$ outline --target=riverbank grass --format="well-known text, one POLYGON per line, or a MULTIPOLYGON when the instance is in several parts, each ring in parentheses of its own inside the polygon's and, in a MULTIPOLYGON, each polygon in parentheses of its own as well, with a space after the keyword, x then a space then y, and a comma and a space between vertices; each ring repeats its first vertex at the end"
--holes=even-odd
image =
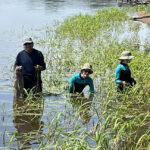
MULTIPOLYGON (((149 74, 150 70, 150 55, 148 51, 140 51, 141 48, 150 47, 150 44, 141 42, 138 33, 141 28, 141 23, 131 21, 131 17, 128 11, 131 8, 110 8, 96 11, 96 13, 92 15, 87 14, 83 15, 81 14, 68 18, 57 25, 56 29, 53 32, 47 27, 43 37, 39 37, 38 42, 45 50, 45 57, 47 66, 47 70, 43 74, 44 93, 54 93, 61 94, 63 103, 56 109, 48 110, 47 114, 47 122, 44 123, 47 132, 41 135, 40 143, 38 149, 55 149, 82 150, 101 149, 106 150, 110 149, 143 150, 149 150, 150 146, 150 127, 150 78, 149 74), (89 103, 88 99, 84 99, 84 102, 78 105, 73 103, 68 95, 68 90, 69 80, 73 74, 79 72, 81 67, 86 62, 90 63, 93 67, 94 73, 90 76, 93 78, 95 87, 95 94, 93 100, 89 103), (137 82, 136 86, 123 93, 118 93, 116 90, 115 77, 115 69, 119 63, 118 59, 123 50, 131 51, 132 55, 135 57, 130 64, 132 75, 137 82), (63 106, 64 109, 59 109, 63 106)), ((49 105, 47 101, 44 105, 49 105)))

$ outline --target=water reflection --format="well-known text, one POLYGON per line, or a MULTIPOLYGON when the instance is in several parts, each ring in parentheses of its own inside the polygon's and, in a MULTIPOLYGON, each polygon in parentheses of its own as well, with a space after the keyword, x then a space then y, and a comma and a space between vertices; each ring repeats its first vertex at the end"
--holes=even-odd
POLYGON ((81 1, 77 0, 76 1, 64 0, 42 0, 44 1, 38 0, 40 1, 34 0, 29 0, 31 1, 26 1, 27 6, 29 6, 35 9, 36 8, 41 8, 39 7, 44 6, 45 10, 59 10, 64 7, 69 8, 69 6, 72 8, 77 8, 75 9, 86 7, 86 9, 89 8, 94 8, 92 9, 103 7, 108 7, 117 6, 117 1, 115 0, 79 0, 81 1))
MULTIPOLYGON (((81 1, 77 0, 75 1, 63 0, 44 0, 44 9, 47 10, 54 11, 58 11, 62 10, 64 12, 68 12, 64 9, 70 9, 70 10, 72 9, 73 10, 67 13, 65 14, 71 13, 74 9, 79 10, 79 8, 81 12, 83 12, 89 9, 91 10, 100 8, 104 7, 108 7, 117 6, 117 4, 116 0, 79 0, 81 1)), ((34 0, 30 1, 32 7, 32 4, 38 3, 41 1, 37 1, 34 0)), ((37 6, 36 4, 35 6, 37 6)))
POLYGON ((17 130, 16 134, 16 138, 19 143, 20 150, 21 149, 23 149, 32 148, 36 146, 37 147, 40 142, 38 141, 42 141, 42 136, 41 136, 43 132, 43 126, 44 124, 42 120, 41 122, 41 116, 42 118, 44 104, 43 103, 43 99, 39 98, 41 99, 32 99, 28 100, 20 99, 14 99, 13 104, 13 114, 14 118, 13 123, 15 127, 17 130))
POLYGON ((53 25, 53 22, 54 24, 57 19, 57 21, 61 21, 68 16, 71 16, 75 14, 84 13, 92 13, 96 9, 104 7, 109 7, 116 6, 116 0, 73 0, 75 1, 67 0, 12 0, 6 0, 4 1, 0 0, 0 16, 1 20, 0 27, 0 43, 1 47, 0 56, 0 72, 3 72, 0 74, 0 78, 2 82, 0 84, 0 88, 6 88, 10 87, 11 83, 9 79, 10 79, 11 74, 9 77, 12 62, 16 56, 17 53, 21 50, 22 50, 22 38, 25 36, 32 36, 32 35, 34 31, 29 29, 36 29, 43 28, 47 25, 53 25), (13 54, 13 58, 8 64, 8 61, 13 54))
POLYGON ((90 114, 90 110, 92 102, 94 95, 92 94, 90 94, 89 98, 87 98, 82 94, 78 95, 73 95, 70 97, 70 101, 73 107, 77 109, 78 114, 79 118, 82 122, 84 124, 90 123, 89 122, 91 119, 92 115, 90 114))

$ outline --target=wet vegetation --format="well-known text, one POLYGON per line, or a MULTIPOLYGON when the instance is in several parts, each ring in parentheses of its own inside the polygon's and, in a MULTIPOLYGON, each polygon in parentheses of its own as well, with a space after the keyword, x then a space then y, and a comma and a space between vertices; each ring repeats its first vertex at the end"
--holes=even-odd
POLYGON ((128 8, 128 6, 126 10, 131 11, 145 11, 146 13, 150 13, 150 4, 146 5, 139 5, 135 7, 128 8))
MULTIPOLYGON (((55 102, 55 106, 51 107, 53 102, 48 99, 45 100, 44 105, 45 113, 41 115, 43 111, 41 105, 44 103, 37 104, 34 99, 32 104, 27 103, 25 108, 18 109, 17 105, 13 108, 16 113, 22 115, 17 111, 23 111, 24 114, 32 115, 33 121, 37 122, 39 126, 35 129, 31 130, 36 132, 30 132, 26 131, 20 135, 20 131, 18 131, 12 135, 8 144, 8 149, 13 146, 13 142, 18 141, 17 144, 18 148, 28 148, 22 146, 27 143, 30 148, 31 141, 39 141, 35 144, 37 149, 63 149, 76 150, 107 149, 146 150, 150 150, 150 78, 149 74, 150 70, 150 55, 149 51, 150 45, 149 43, 142 44, 138 36, 138 33, 141 27, 141 23, 130 21, 131 15, 130 17, 129 9, 110 8, 108 9, 99 10, 93 15, 84 15, 80 14, 66 19, 65 21, 58 24, 56 29, 52 30, 51 27, 44 28, 43 37, 37 37, 37 43, 45 49, 45 54, 47 66, 47 70, 43 74, 43 81, 44 93, 49 94, 53 93, 57 94, 58 99, 55 102), (92 64, 94 72, 91 77, 94 79, 95 91, 94 98, 88 97, 88 92, 84 91, 86 96, 79 96, 71 98, 68 94, 68 86, 70 77, 75 73, 80 71, 81 66, 86 62, 92 64), (123 50, 129 50, 135 57, 130 65, 132 76, 136 79, 137 83, 135 87, 131 89, 127 89, 124 93, 117 93, 114 79, 115 73, 115 69, 119 62, 118 59, 123 50), (35 110, 35 104, 40 112, 35 112, 33 115, 30 110, 35 110), (45 121, 44 123, 39 123, 42 115, 45 121), (23 144, 19 139, 22 135, 24 137, 23 144), (145 50, 140 52, 141 47, 145 50)), ((29 125, 30 127, 34 127, 34 123, 29 125)))

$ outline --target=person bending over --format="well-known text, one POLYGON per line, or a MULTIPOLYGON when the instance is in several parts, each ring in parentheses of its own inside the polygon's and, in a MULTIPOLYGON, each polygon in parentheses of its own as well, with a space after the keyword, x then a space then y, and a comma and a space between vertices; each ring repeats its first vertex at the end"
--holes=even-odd
POLYGON ((89 63, 85 63, 81 70, 81 72, 76 74, 73 76, 72 77, 70 81, 69 89, 69 93, 82 93, 83 89, 88 85, 90 88, 90 92, 92 93, 94 92, 94 88, 93 81, 91 77, 88 76, 93 73, 92 67, 89 63))

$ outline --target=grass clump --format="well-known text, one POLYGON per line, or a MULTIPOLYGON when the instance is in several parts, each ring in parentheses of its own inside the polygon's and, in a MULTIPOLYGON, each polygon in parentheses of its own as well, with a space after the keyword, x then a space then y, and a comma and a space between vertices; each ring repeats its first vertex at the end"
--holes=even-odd
MULTIPOLYGON (((61 93, 62 97, 54 104, 54 100, 49 100, 45 101, 45 107, 44 118, 46 115, 46 120, 44 122, 45 133, 41 133, 40 143, 38 149, 84 149, 94 149, 117 149, 134 150, 141 149, 149 150, 150 120, 150 91, 149 93, 150 85, 149 69, 150 67, 150 53, 147 51, 139 51, 140 47, 142 46, 137 33, 140 29, 139 23, 129 20, 127 9, 110 8, 97 11, 95 15, 79 15, 67 19, 57 27, 56 31, 53 32, 47 28, 46 29, 45 38, 39 38, 38 43, 45 48, 45 56, 47 65, 47 69, 43 74, 44 90, 48 93, 61 93), (74 73, 79 72, 81 67, 86 62, 92 64, 94 72, 91 77, 94 79, 95 91, 96 91, 93 99, 89 104, 87 99, 81 100, 81 104, 77 104, 78 101, 72 102, 66 93, 68 92, 67 88, 69 80, 74 73), (114 79, 115 73, 115 69, 119 63, 118 59, 122 51, 129 50, 135 57, 130 64, 130 68, 133 76, 137 82, 136 86, 129 90, 123 93, 117 93, 114 79), (123 33, 130 33, 126 35, 123 33), (46 108, 48 104, 50 107, 46 108)), ((37 119, 41 120, 41 116, 37 119)))
POLYGON ((146 5, 147 6, 143 5, 139 5, 134 7, 132 7, 129 8, 129 6, 126 10, 134 11, 138 12, 141 11, 145 11, 146 13, 150 13, 150 4, 146 5))
POLYGON ((146 12, 149 13, 150 13, 150 5, 149 3, 145 9, 146 12))
MULTIPOLYGON (((149 66, 150 53, 143 51, 139 51, 140 47, 142 46, 138 36, 138 32, 141 27, 139 23, 130 21, 127 14, 128 12, 127 8, 124 9, 112 8, 97 11, 95 15, 80 15, 72 17, 64 21, 57 29, 56 37, 58 38, 55 47, 59 46, 59 50, 55 51, 56 58, 61 58, 52 61, 48 57, 47 61, 54 63, 57 67, 56 72, 58 72, 57 77, 62 80, 58 86, 66 84, 74 73, 80 71, 81 66, 86 62, 88 62, 92 64, 94 72, 92 76, 94 80, 96 92, 94 99, 90 107, 90 111, 96 116, 97 120, 93 125, 89 125, 89 122, 86 123, 88 127, 86 129, 85 125, 80 123, 81 116, 77 116, 81 113, 76 113, 67 119, 71 118, 75 121, 78 117, 78 121, 72 122, 73 126, 69 132, 64 132, 65 128, 59 128, 59 138, 56 139, 55 147, 62 149, 134 149, 148 149, 149 143, 149 137, 150 129, 149 131, 150 115, 149 111, 150 95, 149 90, 150 86, 149 73, 150 64, 149 66), (136 79, 138 85, 122 94, 116 93, 116 85, 114 81, 115 69, 119 62, 118 59, 122 51, 129 50, 136 57, 130 64, 133 77, 136 79), (123 33, 129 33, 126 37, 123 33), (64 79, 68 78, 68 80, 64 79)), ((53 65, 51 69, 53 73, 53 65)))
POLYGON ((120 23, 125 21, 128 17, 125 11, 121 9, 117 8, 114 8, 110 9, 105 9, 97 11, 96 15, 87 15, 89 14, 84 15, 80 14, 76 16, 70 17, 70 18, 65 20, 57 29, 57 32, 61 33, 61 35, 68 37, 68 36, 73 38, 74 39, 89 40, 94 38, 101 30, 109 28, 113 23, 114 25, 115 21, 120 22, 120 23))

